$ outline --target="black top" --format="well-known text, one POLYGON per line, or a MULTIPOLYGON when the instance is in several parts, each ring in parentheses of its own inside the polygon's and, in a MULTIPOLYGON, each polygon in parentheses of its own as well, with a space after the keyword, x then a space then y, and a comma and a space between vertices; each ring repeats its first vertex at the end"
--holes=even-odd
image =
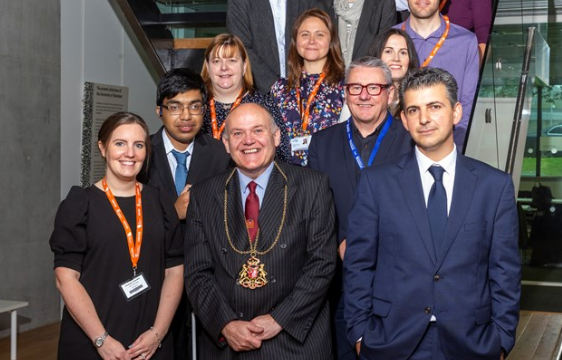
MULTIPOLYGON (((109 335, 122 343, 126 349, 137 337, 152 326, 156 317, 165 270, 183 263, 183 249, 182 238, 175 209, 167 197, 161 195, 157 189, 144 185, 142 192, 144 227, 143 240, 137 272, 143 274, 151 287, 149 291, 128 302, 118 285, 134 277, 125 233, 121 223, 103 191, 94 186, 84 189, 74 186, 58 209, 55 221, 55 227, 50 240, 51 248, 55 255, 54 267, 67 267, 81 273, 80 281, 93 301, 97 314, 109 335)), ((58 359, 101 359, 91 340, 72 318, 65 307, 62 319, 58 353, 58 359)), ((131 228, 135 229, 135 197, 115 197, 131 228)), ((155 353, 153 359, 170 359, 173 353, 171 336, 167 336, 162 343, 162 348, 155 353)))

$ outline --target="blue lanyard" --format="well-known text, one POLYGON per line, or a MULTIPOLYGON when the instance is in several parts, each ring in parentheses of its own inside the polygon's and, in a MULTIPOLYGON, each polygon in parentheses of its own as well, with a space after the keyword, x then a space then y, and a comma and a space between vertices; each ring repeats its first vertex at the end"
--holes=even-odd
MULTIPOLYGON (((374 160, 383 139, 387 133, 389 129, 393 119, 391 114, 389 112, 388 118, 383 128, 378 136, 375 144, 371 153, 367 166, 371 166, 374 160)), ((365 168, 365 166, 355 145, 352 138, 351 121, 351 116, 347 121, 346 127, 348 139, 349 144, 354 157, 358 165, 361 170, 365 168)))

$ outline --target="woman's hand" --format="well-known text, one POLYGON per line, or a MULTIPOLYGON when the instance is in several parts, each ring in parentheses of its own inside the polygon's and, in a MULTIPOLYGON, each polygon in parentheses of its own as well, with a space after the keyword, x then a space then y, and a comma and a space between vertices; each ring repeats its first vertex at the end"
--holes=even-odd
POLYGON ((97 349, 100 356, 105 360, 132 360, 131 356, 129 355, 127 351, 121 343, 110 336, 108 336, 105 341, 102 347, 97 349))
POLYGON ((131 359, 146 360, 150 359, 158 349, 160 344, 159 338, 153 330, 147 330, 137 338, 127 351, 127 352, 131 359))

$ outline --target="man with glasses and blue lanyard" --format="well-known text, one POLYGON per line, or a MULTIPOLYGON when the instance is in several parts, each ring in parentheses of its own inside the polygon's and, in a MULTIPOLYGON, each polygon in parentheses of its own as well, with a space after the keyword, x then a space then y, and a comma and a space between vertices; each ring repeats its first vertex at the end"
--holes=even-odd
MULTIPOLYGON (((334 197, 336 209, 339 246, 338 251, 340 259, 343 259, 346 247, 347 221, 355 196, 356 187, 360 172, 365 167, 376 166, 411 151, 413 147, 412 139, 401 123, 400 119, 394 119, 388 110, 391 100, 390 95, 393 90, 391 72, 387 65, 379 59, 372 57, 362 57, 352 62, 346 72, 346 89, 345 98, 351 114, 348 120, 313 135, 309 149, 309 166, 314 169, 326 173, 329 177, 334 197)), ((338 299, 331 299, 337 308, 334 318, 335 342, 339 359, 357 359, 354 348, 347 340, 347 331, 343 316, 343 298, 340 291, 332 291, 338 299)), ((341 265, 336 276, 335 287, 341 290, 341 265)))
MULTIPOLYGON (((146 172, 141 172, 139 180, 168 194, 175 202, 175 207, 184 232, 186 214, 189 201, 189 189, 191 185, 227 169, 230 165, 230 158, 221 142, 205 134, 200 134, 204 116, 207 92, 205 85, 200 75, 187 68, 179 68, 168 71, 161 79, 157 87, 156 114, 162 121, 163 125, 155 134, 151 135, 152 151, 146 172)), ((175 360, 184 360, 191 356, 188 344, 191 344, 187 330, 189 309, 185 294, 170 328, 174 333, 174 344, 175 360)))

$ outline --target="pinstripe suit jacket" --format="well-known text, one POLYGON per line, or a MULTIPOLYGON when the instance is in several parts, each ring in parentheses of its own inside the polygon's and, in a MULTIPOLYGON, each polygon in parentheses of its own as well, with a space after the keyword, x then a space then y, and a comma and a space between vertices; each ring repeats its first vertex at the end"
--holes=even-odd
POLYGON ((274 167, 266 189, 259 216, 260 235, 258 250, 267 250, 274 242, 283 216, 285 183, 288 189, 286 219, 278 242, 267 254, 258 256, 265 268, 269 283, 262 288, 251 290, 237 284, 237 277, 248 256, 239 254, 229 245, 225 230, 225 191, 227 200, 226 212, 232 244, 239 250, 248 250, 249 246, 237 173, 225 187, 230 170, 193 186, 187 217, 185 250, 186 272, 186 289, 194 310, 204 328, 198 342, 200 359, 265 359, 320 360, 331 359, 331 348, 329 314, 326 297, 335 268, 336 254, 336 241, 334 227, 334 208, 327 177, 315 171, 288 164, 279 164, 287 179, 274 167), (260 349, 248 352, 236 353, 229 347, 219 344, 222 328, 232 320, 250 321, 258 315, 270 314, 284 329, 276 337, 263 343, 260 349))

